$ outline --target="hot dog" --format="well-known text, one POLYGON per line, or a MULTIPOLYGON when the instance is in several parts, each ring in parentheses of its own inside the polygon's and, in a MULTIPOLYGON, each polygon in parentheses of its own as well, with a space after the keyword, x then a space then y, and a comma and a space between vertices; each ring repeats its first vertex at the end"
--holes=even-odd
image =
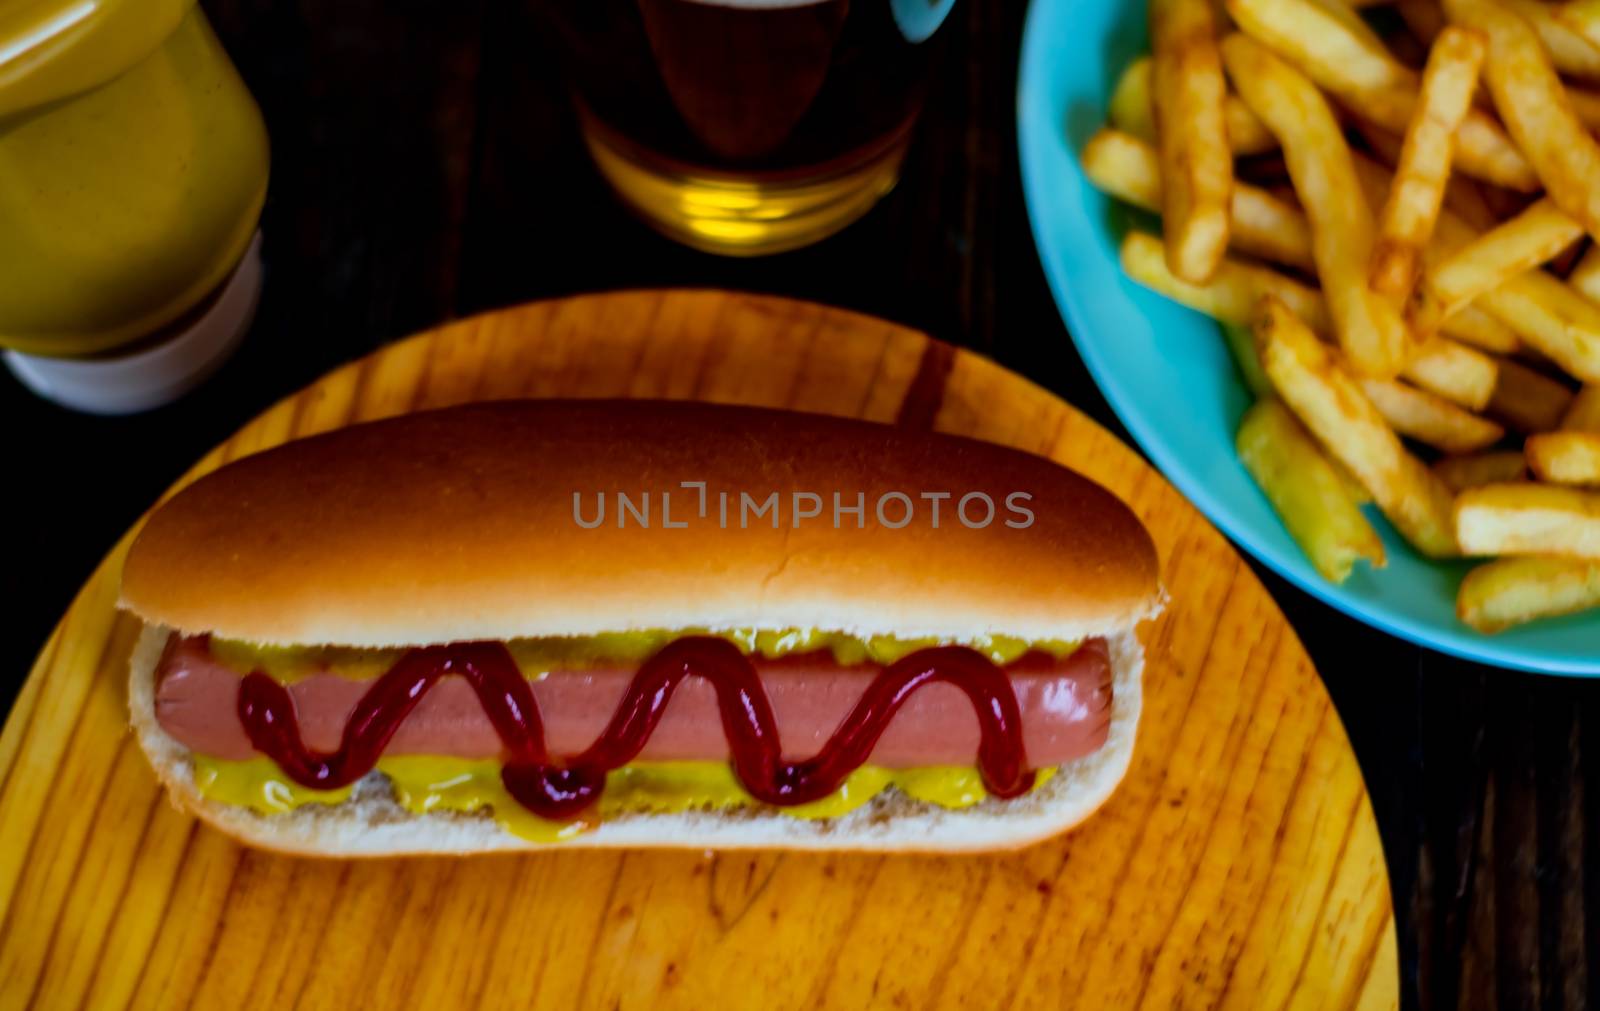
MULTIPOLYGON (((1110 717, 1111 681, 1109 658, 1104 639, 1091 639, 1062 659, 1033 651, 1004 666, 1018 700, 1025 751, 1034 763, 1051 767, 1092 753, 1104 743, 1110 717)), ((239 678, 248 672, 217 658, 203 637, 174 638, 157 672, 156 719, 169 734, 195 752, 233 761, 252 758, 253 747, 236 713, 239 678)), ((882 667, 871 663, 841 665, 826 651, 755 661, 758 676, 772 704, 786 757, 798 759, 818 752, 882 667)), ((910 697, 874 747, 869 761, 891 769, 969 763, 980 739, 966 699, 951 685, 936 684, 910 697)), ((575 755, 603 732, 635 671, 622 666, 548 671, 532 684, 551 752, 575 755)), ((424 698, 389 743, 385 753, 490 758, 500 755, 503 744, 467 684, 444 680, 424 698)), ((704 682, 688 681, 677 692, 638 758, 644 761, 728 761, 730 747, 720 725, 714 690, 704 682)), ((318 751, 337 750, 347 717, 371 682, 322 668, 289 684, 305 743, 318 751)))
POLYGON ((758 409, 647 401, 521 401, 456 408, 359 425, 248 457, 200 479, 154 512, 129 550, 122 603, 147 623, 130 674, 130 714, 141 743, 177 803, 250 844, 331 856, 490 851, 552 845, 959 850, 1017 846, 1080 822, 1109 795, 1128 765, 1139 711, 1140 654, 1133 626, 1161 606, 1154 549, 1138 519, 1105 490, 1041 458, 975 441, 832 418, 758 409))

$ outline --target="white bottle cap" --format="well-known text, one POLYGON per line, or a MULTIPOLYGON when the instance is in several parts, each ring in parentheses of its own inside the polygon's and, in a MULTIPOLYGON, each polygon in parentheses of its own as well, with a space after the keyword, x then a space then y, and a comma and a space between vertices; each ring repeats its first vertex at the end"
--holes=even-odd
POLYGON ((204 381, 236 350, 254 317, 262 283, 261 236, 258 230, 233 273, 199 314, 158 344, 125 355, 75 359, 30 355, 8 350, 3 355, 7 366, 24 385, 40 396, 72 409, 92 414, 117 415, 137 413, 172 402, 204 381))

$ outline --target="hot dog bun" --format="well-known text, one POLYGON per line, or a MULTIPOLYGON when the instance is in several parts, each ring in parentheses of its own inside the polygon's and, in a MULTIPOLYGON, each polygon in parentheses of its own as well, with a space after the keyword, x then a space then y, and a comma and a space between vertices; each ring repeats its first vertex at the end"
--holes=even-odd
MULTIPOLYGON (((1091 815, 1109 798, 1125 774, 1132 757, 1141 704, 1142 654, 1136 637, 1126 632, 1111 639, 1114 703, 1108 739, 1096 753, 1066 765, 1035 791, 1013 800, 988 799, 969 809, 949 810, 910 798, 890 788, 860 809, 838 818, 803 820, 762 808, 671 814, 641 813, 610 817, 593 829, 556 847, 828 850, 833 851, 964 852, 1019 848, 1067 830, 1091 815)), ((169 629, 147 626, 133 655, 129 705, 136 736, 174 804, 240 841, 259 848, 307 856, 368 857, 440 854, 457 855, 552 848, 508 833, 490 814, 411 813, 395 803, 385 776, 375 771, 359 782, 350 800, 335 806, 307 805, 287 814, 265 815, 205 798, 196 787, 188 749, 168 735, 154 719, 154 675, 169 629)))
POLYGON ((1139 712, 1142 656, 1132 629, 1162 606, 1155 550, 1140 521, 1110 492, 1044 459, 986 443, 847 420, 761 409, 650 401, 520 401, 453 408, 356 426, 250 456, 200 479, 153 513, 131 547, 124 570, 121 603, 147 622, 130 671, 130 710, 137 737, 176 804, 252 845, 302 854, 352 856, 482 852, 542 847, 505 831, 490 814, 412 813, 396 804, 383 774, 370 772, 347 802, 267 816, 201 796, 188 750, 160 727, 154 709, 155 673, 164 641, 174 630, 277 645, 416 646, 459 641, 668 629, 813 628, 856 635, 959 640, 997 634, 1035 641, 1105 636, 1112 647, 1113 705, 1108 741, 1027 795, 952 811, 887 790, 860 810, 832 819, 801 820, 767 809, 613 816, 564 846, 956 851, 1017 847, 1074 826, 1104 802, 1129 767, 1139 712), (573 509, 592 519, 597 494, 614 506, 617 492, 652 495, 650 523, 580 525, 573 509), (760 502, 774 492, 780 497, 781 522, 738 520, 741 496, 760 502), (873 503, 896 492, 915 507, 906 525, 897 507, 881 525, 873 503), (818 495, 823 513, 795 522, 790 496, 797 491, 818 495), (834 492, 866 509, 835 527, 830 511, 834 492), (981 499, 962 523, 956 501, 968 494, 987 496, 996 510, 986 525, 981 499), (936 528, 924 493, 948 493, 936 528), (698 494, 685 481, 705 482, 709 509, 698 516, 698 494), (720 492, 731 496, 729 523, 718 521, 720 492), (672 494, 672 526, 663 523, 661 492, 672 494))
MULTIPOLYGON (((122 584, 122 605, 155 624, 260 643, 401 646, 450 641, 679 628, 819 628, 857 634, 967 638, 996 632, 1032 640, 1075 639, 1121 631, 1152 612, 1159 602, 1156 551, 1139 520, 1107 490, 1042 458, 979 441, 816 415, 685 402, 548 400, 493 403, 403 416, 302 440, 243 459, 200 479, 154 513, 129 551, 122 584), (996 515, 982 530, 961 525, 955 497, 943 501, 937 530, 924 494, 989 495, 996 515), (918 511, 902 530, 878 527, 873 503, 895 491, 910 497, 918 511), (615 493, 651 494, 651 526, 616 527, 615 493), (776 492, 783 512, 776 530, 765 516, 739 528, 738 508, 744 492, 759 503, 776 492), (793 527, 789 499, 795 491, 821 496, 824 514, 793 527), (830 515, 835 491, 847 506, 860 494, 867 505, 863 530, 849 514, 837 530, 830 515), (1006 497, 1021 492, 1035 520, 1023 530, 1007 526, 1006 497), (586 530, 574 521, 574 492, 590 520, 599 492, 609 501, 604 525, 586 530), (694 516, 698 495, 683 481, 707 482, 708 518, 694 516), (662 528, 660 492, 672 492, 672 521, 688 528, 662 528), (729 527, 719 525, 719 491, 730 494, 729 527)), ((983 503, 975 498, 968 515, 977 522, 983 503)))

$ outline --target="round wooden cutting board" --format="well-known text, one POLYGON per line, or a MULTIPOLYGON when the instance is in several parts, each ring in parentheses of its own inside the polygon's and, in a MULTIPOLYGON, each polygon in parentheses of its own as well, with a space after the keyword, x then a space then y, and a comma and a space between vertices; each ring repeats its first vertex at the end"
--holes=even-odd
POLYGON ((1148 651, 1145 709, 1133 768, 1112 801, 1075 833, 1016 853, 958 857, 561 851, 524 856, 348 862, 293 859, 246 850, 168 806, 125 724, 125 669, 138 622, 113 610, 126 537, 88 582, 42 652, 0 739, 0 1006, 200 1008, 950 1008, 1397 1007, 1398 972, 1390 892, 1376 826, 1355 758, 1324 688, 1285 619, 1226 541, 1130 450, 1054 396, 988 362, 887 322, 782 299, 676 290, 593 296, 541 303, 461 321, 388 347, 278 404, 202 460, 186 480, 238 457, 298 436, 420 408, 511 396, 664 397, 783 406, 960 432, 1051 456, 1102 482, 1131 504, 1154 534, 1172 605, 1141 632, 1148 651))

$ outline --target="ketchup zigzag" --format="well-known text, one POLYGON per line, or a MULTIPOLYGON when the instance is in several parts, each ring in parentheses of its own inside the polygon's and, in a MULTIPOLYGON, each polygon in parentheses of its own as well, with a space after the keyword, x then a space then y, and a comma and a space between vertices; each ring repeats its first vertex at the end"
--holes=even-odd
POLYGON ((1026 769, 1019 705, 1007 675, 986 656, 962 646, 933 647, 910 654, 879 672, 819 753, 798 762, 784 762, 775 716, 752 662, 731 643, 714 637, 685 637, 666 646, 640 667, 604 731, 587 750, 565 762, 553 761, 547 753, 540 710, 528 683, 502 642, 472 642, 412 649, 362 696, 346 722, 339 750, 327 754, 308 751, 301 737, 292 697, 284 686, 258 670, 241 679, 236 711, 252 744, 297 783, 315 789, 334 789, 354 783, 374 767, 394 733, 431 687, 445 676, 460 676, 469 682, 509 755, 500 775, 509 794, 533 813, 551 820, 571 819, 599 800, 608 772, 630 763, 645 746, 679 683, 689 676, 703 677, 714 687, 735 773, 749 794, 770 805, 795 806, 827 797, 866 761, 891 719, 910 696, 926 685, 944 681, 962 690, 974 707, 980 724, 978 767, 988 792, 1008 799, 1030 790, 1036 774, 1026 769))

